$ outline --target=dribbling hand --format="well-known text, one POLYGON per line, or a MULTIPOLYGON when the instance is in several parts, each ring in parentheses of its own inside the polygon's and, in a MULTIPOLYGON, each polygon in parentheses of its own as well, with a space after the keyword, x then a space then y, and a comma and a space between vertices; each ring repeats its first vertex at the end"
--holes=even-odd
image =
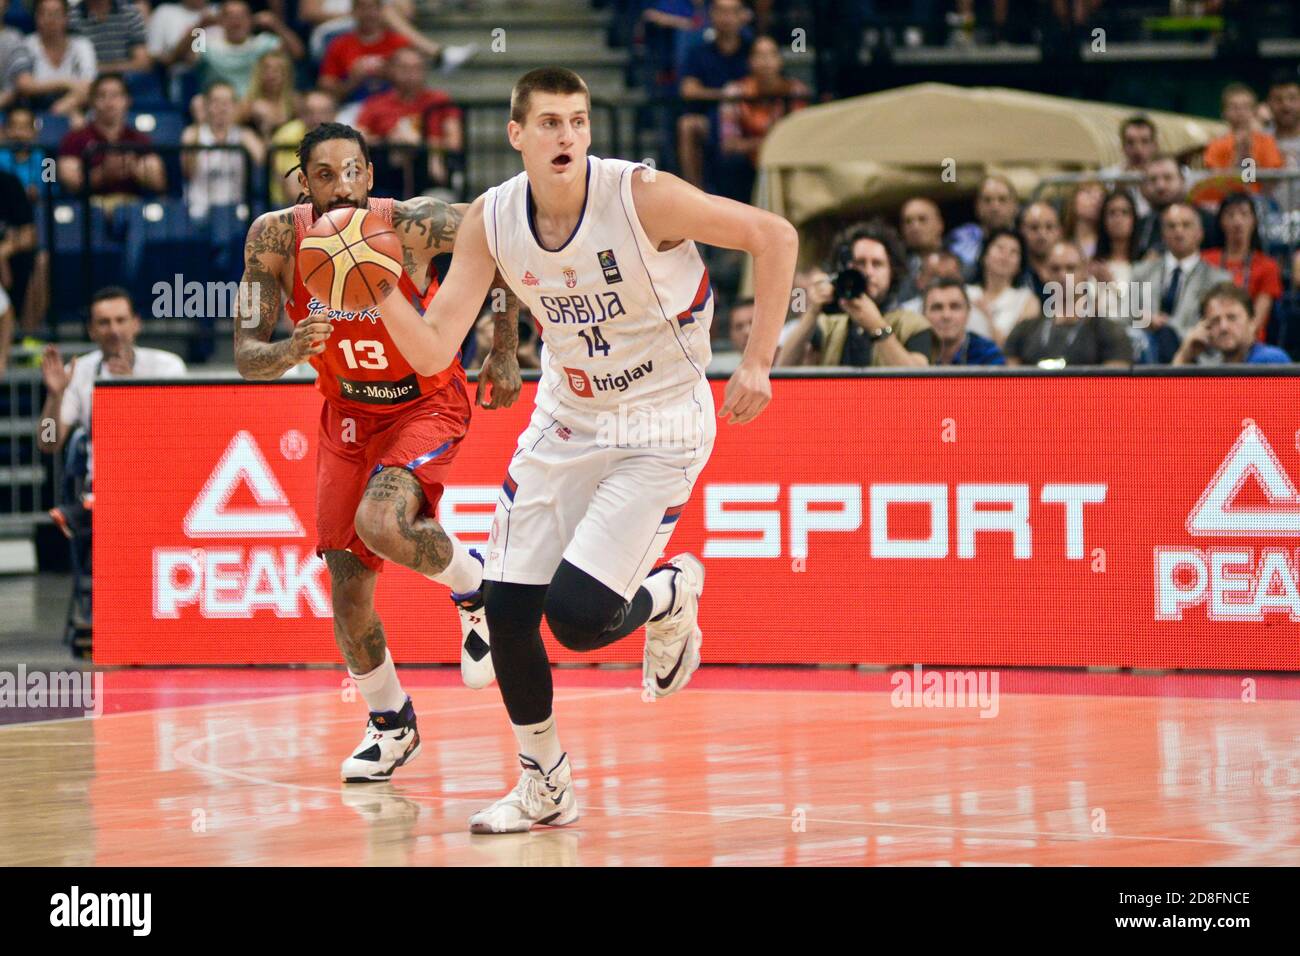
POLYGON ((329 321, 318 319, 308 319, 298 323, 294 328, 291 343, 291 352, 296 364, 305 361, 311 357, 322 353, 332 332, 332 326, 329 321))

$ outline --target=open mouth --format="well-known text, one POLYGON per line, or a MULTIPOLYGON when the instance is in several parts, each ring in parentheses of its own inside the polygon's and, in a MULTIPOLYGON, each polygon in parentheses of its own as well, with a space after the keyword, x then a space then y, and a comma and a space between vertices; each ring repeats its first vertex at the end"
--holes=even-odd
POLYGON ((553 169, 560 171, 566 170, 572 162, 572 157, 567 153, 562 153, 552 159, 551 164, 553 169))

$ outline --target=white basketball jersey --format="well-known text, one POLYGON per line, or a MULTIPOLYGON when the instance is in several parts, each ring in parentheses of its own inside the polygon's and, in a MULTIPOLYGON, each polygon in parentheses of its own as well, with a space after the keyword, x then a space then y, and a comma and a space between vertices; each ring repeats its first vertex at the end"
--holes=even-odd
POLYGON ((553 410, 559 404, 576 411, 605 411, 623 405, 674 400, 699 386, 711 356, 709 340, 714 304, 708 273, 693 241, 684 241, 668 251, 655 250, 642 229, 632 199, 632 178, 647 168, 631 162, 588 156, 586 204, 572 235, 558 250, 543 249, 533 226, 531 194, 526 172, 486 191, 484 216, 488 244, 503 278, 533 315, 543 336, 542 376, 537 399, 539 407, 553 410))

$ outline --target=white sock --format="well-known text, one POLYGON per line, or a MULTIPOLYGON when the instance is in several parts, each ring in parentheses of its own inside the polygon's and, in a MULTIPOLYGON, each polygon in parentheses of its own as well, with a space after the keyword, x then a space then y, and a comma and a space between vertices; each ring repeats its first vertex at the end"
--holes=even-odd
POLYGON ((564 753, 559 742, 555 719, 553 715, 541 723, 528 725, 512 725, 517 740, 519 753, 531 759, 541 766, 544 772, 549 772, 558 764, 564 753))
POLYGON ((651 618, 657 617, 670 609, 672 605, 675 592, 673 581, 675 576, 678 572, 674 569, 665 568, 651 574, 643 582, 641 586, 650 594, 652 601, 651 618))
POLYGON ((446 568, 437 574, 428 576, 430 579, 445 585, 454 593, 459 594, 471 593, 479 589, 483 576, 483 564, 475 558, 463 544, 455 539, 451 539, 453 547, 451 560, 446 568))
POLYGON ((391 654, 386 650, 385 659, 378 667, 364 675, 358 675, 349 671, 371 712, 400 711, 403 707, 407 696, 401 686, 391 654))

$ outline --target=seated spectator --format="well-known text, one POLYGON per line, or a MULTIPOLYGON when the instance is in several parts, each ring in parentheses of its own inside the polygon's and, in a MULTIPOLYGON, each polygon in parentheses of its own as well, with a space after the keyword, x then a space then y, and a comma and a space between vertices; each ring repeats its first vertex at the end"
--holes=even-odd
POLYGON ((947 244, 962 260, 966 268, 972 272, 984 244, 985 235, 993 229, 1014 229, 1019 212, 1019 200, 1014 186, 1005 176, 990 174, 983 178, 977 188, 975 198, 975 210, 976 220, 957 227, 950 233, 947 244))
POLYGON ((786 114, 806 106, 809 90, 801 81, 783 75, 780 49, 771 37, 760 37, 752 43, 749 59, 750 73, 742 79, 726 84, 723 89, 725 99, 719 106, 719 146, 722 162, 728 166, 720 184, 724 195, 745 202, 750 201, 757 172, 757 158, 763 141, 773 125, 786 114), (738 159, 738 164, 727 162, 738 159))
MULTIPOLYGON (((378 141, 388 145, 423 146, 428 148, 427 173, 432 184, 444 186, 449 182, 447 155, 459 153, 463 148, 463 129, 460 111, 445 92, 426 87, 427 59, 413 47, 396 50, 389 59, 388 70, 391 88, 366 98, 357 119, 357 126, 373 142, 378 141)), ((415 161, 412 153, 387 154, 387 163, 394 166, 415 161)))
MULTIPOLYGON (((1102 176, 1129 174, 1143 175, 1148 164, 1157 156, 1157 134, 1155 126, 1149 118, 1137 114, 1125 120, 1120 129, 1120 140, 1125 159, 1123 163, 1104 167, 1099 171, 1102 176)), ((1138 216, 1145 216, 1151 209, 1145 197, 1128 184, 1121 184, 1120 188, 1129 193, 1135 205, 1138 216)))
MULTIPOLYGON (((1202 295, 1212 286, 1231 279, 1227 272, 1205 261, 1200 252, 1202 234, 1201 220, 1196 210, 1186 202, 1176 202, 1166 207, 1161 216, 1163 253, 1157 257, 1144 260, 1133 267, 1132 281, 1149 290, 1152 301, 1147 302, 1144 316, 1153 330, 1172 325, 1181 336, 1199 322, 1199 305, 1202 295)), ((1135 303, 1133 311, 1136 319, 1139 304, 1135 303)))
POLYGON ((1261 185, 1257 182, 1242 183, 1242 177, 1248 161, 1254 164, 1255 169, 1279 169, 1287 165, 1277 143, 1271 135, 1258 129, 1255 118, 1257 99, 1255 93, 1242 83, 1231 83, 1222 92, 1222 117, 1229 127, 1229 133, 1210 142, 1205 148, 1203 160, 1207 169, 1225 171, 1232 182, 1228 184, 1208 184, 1197 189, 1197 201, 1202 202, 1216 202, 1222 199, 1226 192, 1244 189, 1258 194, 1261 185))
POLYGON ((1100 231, 1095 254, 1090 265, 1094 277, 1107 286, 1099 297, 1099 301, 1114 304, 1118 310, 1112 318, 1129 316, 1128 293, 1136 253, 1135 244, 1135 232, 1137 224, 1137 208, 1133 194, 1123 189, 1118 189, 1106 196, 1102 204, 1100 216, 1100 231))
POLYGON ((237 121, 252 128, 263 141, 269 141, 276 130, 294 118, 294 65, 292 59, 280 49, 265 54, 258 60, 248 92, 238 107, 237 121))
POLYGON ((1055 245, 1062 239, 1061 222, 1054 206, 1045 201, 1036 201, 1023 208, 1018 228, 1024 243, 1026 257, 1024 281, 1039 299, 1044 297, 1043 286, 1047 259, 1055 245))
MULTIPOLYGON (((1267 130, 1274 138, 1290 169, 1300 169, 1300 84, 1294 69, 1282 74, 1270 87, 1267 98, 1271 121, 1267 130)), ((1292 180, 1279 183, 1272 196, 1287 210, 1300 210, 1300 184, 1292 180)))
POLYGON ((300 190, 296 172, 298 162, 297 147, 307 132, 326 122, 332 122, 336 120, 337 102, 333 95, 324 90, 316 89, 307 92, 298 99, 298 116, 278 129, 271 138, 270 148, 273 152, 272 166, 275 174, 272 178, 270 186, 272 202, 279 207, 296 203, 300 190))
POLYGON ((146 46, 147 34, 145 19, 139 8, 128 0, 83 0, 70 11, 69 28, 72 33, 88 38, 95 47, 98 73, 117 73, 146 72, 152 69, 152 61, 146 46))
POLYGON ((1288 165, 1294 168, 1300 168, 1300 82, 1293 69, 1279 76, 1271 85, 1267 95, 1267 102, 1272 122, 1269 130, 1283 155, 1289 159, 1288 165))
POLYGON ((1062 225, 1064 238, 1074 241, 1090 260, 1094 257, 1099 237, 1101 206, 1107 194, 1104 188, 1097 180, 1077 184, 1067 200, 1062 225))
POLYGON ((1252 311, 1259 339, 1264 340, 1273 303, 1282 296, 1281 270, 1278 261, 1262 252, 1255 203, 1248 194, 1236 193, 1227 197, 1220 207, 1217 218, 1218 230, 1224 241, 1224 246, 1205 251, 1203 258, 1208 264, 1227 270, 1233 282, 1245 289, 1253 304, 1252 311))
POLYGON ((2 26, 0 30, 0 110, 5 110, 15 101, 16 93, 14 85, 14 68, 24 54, 24 38, 21 32, 10 26, 2 26))
POLYGON ((1251 299, 1244 289, 1231 282, 1222 282, 1211 287, 1200 301, 1200 320, 1189 330, 1173 360, 1174 365, 1271 364, 1290 363, 1290 357, 1281 349, 1257 341, 1251 299))
MULTIPOLYGON (((42 368, 46 397, 37 432, 38 447, 46 454, 57 454, 63 447, 69 435, 79 427, 90 433, 94 387, 97 381, 128 377, 151 378, 171 378, 184 376, 187 368, 179 356, 164 351, 134 346, 142 325, 127 291, 119 287, 107 287, 96 292, 92 299, 88 329, 90 338, 99 348, 64 365, 56 345, 47 345, 43 357, 42 368), (53 434, 43 426, 46 421, 55 422, 53 434)), ((92 526, 89 500, 93 495, 93 444, 89 449, 84 493, 81 500, 62 504, 49 512, 56 523, 88 556, 92 526)))
POLYGON ((927 286, 923 296, 924 315, 933 330, 934 348, 931 365, 1005 365, 1005 359, 1001 351, 993 341, 968 330, 967 324, 970 313, 970 304, 962 281, 959 277, 938 279, 927 286))
POLYGON ((1133 350, 1124 327, 1114 320, 1092 314, 1086 301, 1091 292, 1085 270, 1085 260, 1077 244, 1059 240, 1050 252, 1044 268, 1049 293, 1043 304, 1043 315, 1021 321, 1010 331, 1003 349, 1008 366, 1035 365, 1046 368, 1060 368, 1070 365, 1128 367, 1132 364, 1133 350))
POLYGON ((53 420, 57 424, 52 434, 42 427, 38 431, 38 445, 45 454, 54 454, 60 450, 72 430, 79 426, 90 429, 93 392, 96 381, 123 377, 154 378, 182 377, 186 372, 185 362, 174 353, 136 346, 135 342, 141 330, 141 321, 126 290, 119 287, 107 287, 96 292, 92 298, 88 328, 89 338, 98 345, 97 349, 63 364, 57 345, 49 344, 44 351, 42 366, 46 397, 40 420, 53 420))
POLYGON ((703 186, 705 154, 716 119, 716 106, 723 98, 726 84, 744 79, 749 70, 750 42, 743 31, 746 12, 740 0, 711 0, 709 11, 712 38, 702 38, 687 50, 683 59, 679 89, 684 111, 677 122, 679 164, 682 177, 696 186, 703 186))
POLYGON ((97 60, 93 44, 87 38, 70 35, 68 27, 69 18, 67 0, 36 0, 35 12, 36 32, 25 39, 24 48, 16 57, 12 67, 16 95, 39 112, 48 111, 61 116, 79 117, 80 111, 85 107, 91 84, 97 73, 97 60))
MULTIPOLYGON (((939 278, 963 278, 963 269, 961 261, 952 251, 944 249, 926 255, 916 276, 914 286, 923 290, 939 278)), ((918 294, 902 301, 899 307, 905 310, 923 314, 923 305, 922 296, 918 294)))
POLYGON ((282 49, 294 60, 303 57, 304 51, 301 41, 276 15, 267 10, 252 14, 247 0, 223 0, 215 27, 210 27, 207 15, 197 25, 206 29, 204 49, 201 53, 195 51, 193 42, 188 35, 182 37, 174 51, 178 62, 197 64, 200 80, 205 87, 216 81, 228 82, 242 100, 252 83, 253 73, 260 58, 268 52, 282 49))
POLYGON ((17 177, 32 201, 37 201, 38 194, 42 192, 44 183, 49 177, 43 175, 46 154, 43 148, 37 144, 37 132, 34 113, 29 107, 19 105, 11 108, 5 114, 3 137, 7 145, 0 149, 0 171, 11 173, 17 177))
POLYGON ((816 327, 822 333, 821 365, 866 367, 927 366, 932 347, 932 331, 922 315, 892 306, 904 266, 902 243, 891 227, 879 220, 852 226, 836 238, 836 268, 857 270, 865 280, 866 293, 831 304, 829 295, 810 297, 807 309, 783 342, 781 364, 793 364, 804 356, 806 346, 816 327))
POLYGON ((23 312, 30 285, 38 263, 37 234, 32 203, 19 179, 12 173, 0 171, 0 284, 17 310, 23 312))
POLYGON ((971 313, 968 321, 971 329, 995 342, 1000 347, 1011 330, 1021 320, 1041 315, 1040 300, 1023 281, 1024 245, 1019 233, 1009 229, 996 229, 990 232, 976 265, 975 282, 966 287, 971 313))
POLYGON ((58 148, 57 173, 59 182, 68 193, 74 195, 86 190, 110 207, 138 196, 163 192, 166 188, 166 171, 158 155, 141 149, 152 145, 150 137, 127 124, 130 99, 124 80, 117 74, 106 74, 97 78, 92 86, 90 121, 84 126, 65 135, 58 148), (127 150, 91 150, 102 145, 135 147, 127 150), (87 150, 89 166, 86 170, 87 150))
MULTIPOLYGON (((413 23, 415 5, 409 0, 383 0, 383 19, 387 26, 407 39, 446 72, 450 72, 467 60, 477 51, 478 45, 473 43, 462 46, 441 46, 430 42, 413 23)), ((352 0, 302 0, 298 9, 298 20, 313 28, 310 39, 311 56, 315 59, 321 59, 330 41, 339 34, 353 30, 356 24, 352 0)))
MULTIPOLYGON (((204 149, 183 151, 181 158, 182 171, 185 177, 185 200, 191 217, 198 219, 205 217, 211 207, 234 205, 246 201, 247 174, 244 156, 237 151, 204 149)), ((254 166, 261 166, 265 157, 265 149, 260 139, 250 130, 235 123, 237 109, 233 86, 217 81, 204 92, 205 120, 187 127, 182 135, 182 146, 212 147, 217 146, 242 147, 254 166)))
MULTIPOLYGON (((945 249, 943 241, 945 226, 942 213, 937 203, 926 197, 914 197, 904 202, 900 210, 900 232, 907 253, 906 274, 900 288, 900 296, 906 298, 919 297, 923 285, 919 284, 918 278, 923 262, 931 254, 945 249)), ((959 265, 963 265, 958 258, 959 265)))
POLYGON ((753 320, 754 302, 753 298, 742 298, 733 303, 728 314, 727 327, 728 341, 726 347, 715 349, 708 369, 713 373, 731 374, 738 367, 748 342, 753 320))
MULTIPOLYGON (((1145 172, 1141 192, 1146 199, 1151 211, 1138 221, 1135 248, 1135 259, 1165 252, 1161 229, 1161 215, 1171 204, 1187 202, 1187 185, 1182 167, 1174 157, 1160 156, 1152 161, 1145 172)), ((1201 218, 1204 237, 1209 238, 1211 245, 1217 244, 1213 214, 1197 208, 1197 215, 1201 218)))
POLYGON ((342 104, 360 102, 385 88, 387 61, 396 50, 412 46, 430 58, 441 55, 438 45, 418 35, 418 41, 391 28, 386 21, 381 0, 353 0, 354 29, 335 38, 328 46, 320 70, 319 85, 333 93, 342 104))
POLYGON ((178 82, 181 76, 191 69, 178 49, 184 38, 193 43, 193 30, 201 25, 207 27, 217 22, 218 6, 208 0, 180 0, 180 2, 163 3, 154 8, 148 19, 146 34, 146 50, 154 62, 165 69, 171 83, 169 94, 175 102, 183 99, 178 82))

